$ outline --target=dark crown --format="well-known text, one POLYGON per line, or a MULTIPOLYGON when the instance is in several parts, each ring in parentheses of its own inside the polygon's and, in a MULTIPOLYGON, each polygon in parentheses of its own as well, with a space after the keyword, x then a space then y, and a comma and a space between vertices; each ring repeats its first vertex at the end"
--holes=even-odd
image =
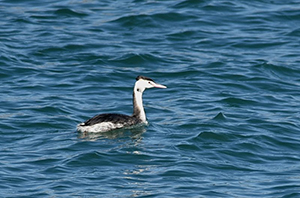
POLYGON ((153 81, 154 83, 154 80, 150 78, 143 76, 140 75, 136 77, 136 79, 137 81, 141 79, 146 80, 153 81))

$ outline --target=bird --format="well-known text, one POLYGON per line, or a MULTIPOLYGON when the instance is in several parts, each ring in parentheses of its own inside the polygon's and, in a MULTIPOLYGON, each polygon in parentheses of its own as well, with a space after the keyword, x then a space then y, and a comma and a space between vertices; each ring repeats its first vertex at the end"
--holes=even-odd
POLYGON ((141 75, 137 76, 133 91, 133 115, 128 115, 112 113, 99 114, 89 119, 84 122, 77 125, 77 131, 81 132, 96 133, 106 132, 117 129, 129 127, 140 124, 148 124, 145 113, 143 105, 143 100, 142 96, 144 91, 149 88, 168 88, 164 85, 156 83, 153 79, 141 75))

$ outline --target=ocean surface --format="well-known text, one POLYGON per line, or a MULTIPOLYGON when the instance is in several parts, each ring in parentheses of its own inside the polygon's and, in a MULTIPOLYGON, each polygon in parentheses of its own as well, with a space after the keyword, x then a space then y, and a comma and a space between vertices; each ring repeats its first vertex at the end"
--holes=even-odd
POLYGON ((300 197, 300 0, 277 1, 265 0, 166 0, 162 1, 148 0, 62 0, 58 1, 50 0, 39 1, 29 0, 0 0, 0 158, 0 197, 229 197, 258 197, 269 198, 280 197, 289 198, 300 197), (137 75, 145 75, 168 87, 167 89, 151 89, 144 92, 144 104, 149 125, 125 130, 118 130, 100 134, 76 133, 76 125, 97 114, 104 113, 132 114, 132 90, 137 75))

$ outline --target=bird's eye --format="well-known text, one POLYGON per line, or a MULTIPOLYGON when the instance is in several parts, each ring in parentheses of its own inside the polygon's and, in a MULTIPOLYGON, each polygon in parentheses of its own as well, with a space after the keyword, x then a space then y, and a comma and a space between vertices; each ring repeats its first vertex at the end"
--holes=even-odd
POLYGON ((137 91, 140 92, 140 90, 141 89, 137 88, 137 91))

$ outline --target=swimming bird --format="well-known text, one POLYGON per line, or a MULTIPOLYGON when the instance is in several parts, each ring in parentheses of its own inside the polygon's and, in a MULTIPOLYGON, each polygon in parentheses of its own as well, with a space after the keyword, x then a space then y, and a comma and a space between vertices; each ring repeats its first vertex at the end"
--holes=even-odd
POLYGON ((111 113, 104 114, 100 114, 93 117, 84 122, 77 125, 77 130, 80 132, 95 132, 93 133, 105 132, 116 129, 133 126, 139 124, 147 124, 146 116, 143 105, 143 101, 142 96, 145 89, 150 88, 167 88, 166 86, 159 84, 155 82, 150 78, 143 76, 137 76, 133 92, 133 113, 131 116, 127 115, 111 113))

